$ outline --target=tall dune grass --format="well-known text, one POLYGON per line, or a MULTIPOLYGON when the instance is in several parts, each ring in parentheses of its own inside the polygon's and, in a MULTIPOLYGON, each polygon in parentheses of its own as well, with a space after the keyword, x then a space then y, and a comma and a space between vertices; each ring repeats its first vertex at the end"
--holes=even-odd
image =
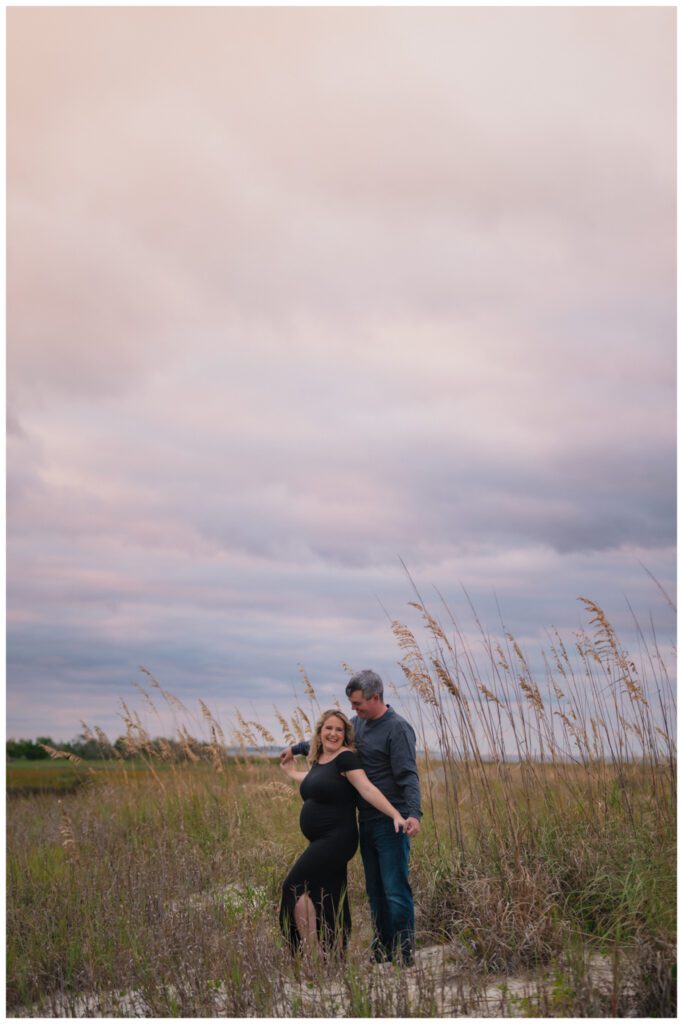
MULTIPOLYGON (((509 1015, 674 1016, 676 760, 673 686, 656 644, 643 644, 637 661, 626 652, 601 608, 585 599, 589 627, 570 643, 555 634, 549 638, 542 679, 534 673, 520 644, 508 632, 494 639, 480 626, 480 649, 475 651, 444 604, 440 620, 418 596, 410 609, 418 624, 392 623, 410 699, 406 710, 421 739, 425 820, 411 857, 419 947, 441 946, 440 970, 372 971, 366 964, 370 927, 359 857, 351 865, 350 882, 354 927, 347 963, 307 978, 279 938, 276 921, 281 880, 305 843, 298 830, 299 796, 273 763, 247 756, 246 747, 275 741, 267 727, 237 711, 228 736, 244 753, 236 762, 226 755, 226 732, 203 701, 197 719, 148 672, 140 696, 154 721, 159 701, 175 715, 176 736, 156 741, 138 711, 122 705, 127 751, 138 760, 135 771, 120 757, 113 771, 97 771, 73 796, 14 799, 8 809, 8 997, 10 1009, 58 1015, 78 1012, 85 992, 91 1009, 107 1015, 222 1016, 454 1016, 474 1012, 490 978, 533 971, 544 983, 515 998, 502 985, 498 1012, 509 1015), (588 969, 594 954, 609 964, 609 984, 598 985, 588 969)), ((276 709, 284 744, 307 735, 320 707, 314 686, 303 672, 306 701, 289 713, 276 709)), ((95 730, 105 756, 118 756, 101 730, 95 730)))

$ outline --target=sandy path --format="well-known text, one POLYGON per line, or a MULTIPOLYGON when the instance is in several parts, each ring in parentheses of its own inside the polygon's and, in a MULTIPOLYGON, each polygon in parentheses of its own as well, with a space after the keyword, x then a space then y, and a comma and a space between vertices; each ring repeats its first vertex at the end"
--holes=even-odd
MULTIPOLYGON (((533 1007, 553 1006, 553 978, 542 972, 529 972, 512 976, 486 976, 474 983, 471 974, 464 978, 449 958, 448 947, 434 946, 417 951, 415 967, 399 970, 388 964, 371 966, 373 993, 388 1010, 381 1016, 398 1017, 414 1015, 425 992, 432 992, 435 1000, 429 1015, 433 1017, 492 1018, 545 1015, 528 1013, 533 1007)), ((274 1003, 273 1014, 283 1017, 348 1017, 367 1016, 353 1000, 348 984, 332 978, 329 983, 322 986, 306 981, 286 981, 274 1003)), ((91 1017, 95 1016, 146 1017, 155 1015, 141 994, 134 992, 112 993, 74 997, 57 997, 51 1007, 41 1006, 15 1016, 91 1017)), ((608 998, 612 988, 612 971, 609 959, 595 955, 589 960, 587 976, 595 990, 608 998)), ((226 1017, 230 1013, 225 990, 219 986, 212 993, 213 1017, 226 1017)))

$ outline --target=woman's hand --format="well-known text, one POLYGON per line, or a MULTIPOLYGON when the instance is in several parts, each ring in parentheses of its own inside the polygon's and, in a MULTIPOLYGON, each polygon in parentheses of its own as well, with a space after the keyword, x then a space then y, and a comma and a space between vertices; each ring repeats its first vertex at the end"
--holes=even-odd
POLYGON ((364 770, 360 769, 353 769, 344 773, 349 781, 365 800, 378 810, 392 818, 394 824, 395 832, 405 831, 409 824, 400 813, 368 778, 364 770))
POLYGON ((290 761, 284 762, 280 762, 281 769, 293 780, 301 782, 306 777, 307 773, 297 770, 296 761, 292 758, 290 761))

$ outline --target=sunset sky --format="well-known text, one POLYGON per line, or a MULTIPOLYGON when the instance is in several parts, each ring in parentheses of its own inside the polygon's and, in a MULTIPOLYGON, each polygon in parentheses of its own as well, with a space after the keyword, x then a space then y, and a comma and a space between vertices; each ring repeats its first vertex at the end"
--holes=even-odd
POLYGON ((388 616, 416 622, 403 561, 436 611, 438 587, 468 637, 476 631, 465 591, 488 629, 500 630, 500 616, 534 659, 552 626, 568 638, 587 621, 577 597, 598 601, 629 644, 634 634, 629 604, 668 651, 676 631, 672 612, 650 574, 675 597, 675 8, 79 8, 8 9, 8 363, 7 736, 75 737, 83 720, 120 735, 119 697, 137 706, 141 664, 191 708, 202 698, 227 727, 234 707, 273 726, 273 706, 293 710, 303 664, 326 705, 343 696, 344 662, 403 683, 388 616))

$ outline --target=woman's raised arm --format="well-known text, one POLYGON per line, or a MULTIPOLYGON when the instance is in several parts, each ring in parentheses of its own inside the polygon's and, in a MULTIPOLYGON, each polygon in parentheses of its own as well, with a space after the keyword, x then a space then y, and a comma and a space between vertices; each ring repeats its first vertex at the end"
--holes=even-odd
POLYGON ((299 782, 306 778, 308 772, 301 772, 296 769, 294 758, 286 762, 280 762, 281 769, 292 779, 299 782))

